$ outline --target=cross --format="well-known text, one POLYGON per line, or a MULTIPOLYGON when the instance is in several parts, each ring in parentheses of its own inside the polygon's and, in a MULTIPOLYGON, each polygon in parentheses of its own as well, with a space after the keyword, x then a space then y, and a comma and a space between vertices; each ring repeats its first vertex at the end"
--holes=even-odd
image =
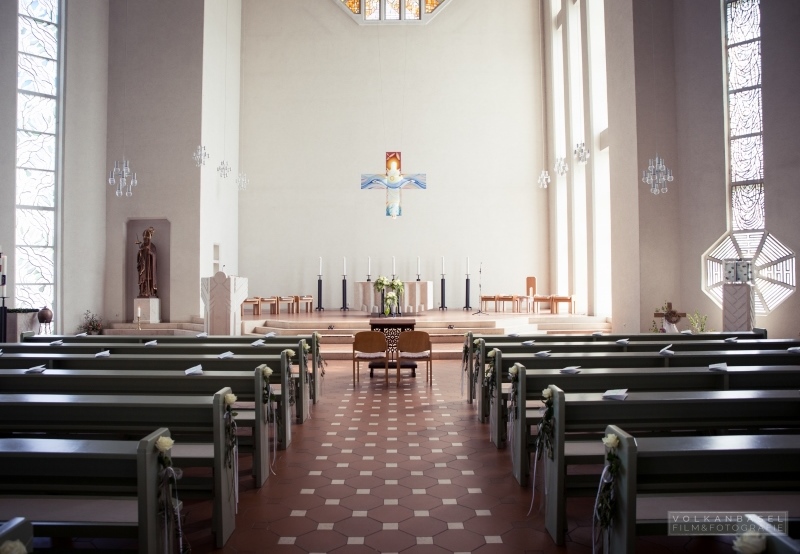
POLYGON ((395 218, 402 215, 401 200, 401 190, 413 188, 420 189, 426 189, 426 174, 401 175, 401 152, 386 152, 386 174, 361 174, 361 190, 386 188, 386 215, 395 218))
POLYGON ((680 321, 681 317, 685 317, 687 313, 679 313, 673 309, 671 302, 667 302, 665 308, 666 306, 666 311, 662 312, 658 312, 654 313, 654 317, 661 317, 665 319, 668 323, 675 324, 680 321))

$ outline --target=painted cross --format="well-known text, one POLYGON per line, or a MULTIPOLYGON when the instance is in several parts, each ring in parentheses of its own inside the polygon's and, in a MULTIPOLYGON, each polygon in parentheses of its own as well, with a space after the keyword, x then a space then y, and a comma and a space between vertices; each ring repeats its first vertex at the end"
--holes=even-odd
POLYGON ((361 189, 377 189, 384 188, 386 192, 386 215, 395 218, 402 215, 401 198, 401 190, 414 188, 419 189, 426 189, 426 174, 401 175, 401 152, 386 152, 386 174, 361 174, 361 189))

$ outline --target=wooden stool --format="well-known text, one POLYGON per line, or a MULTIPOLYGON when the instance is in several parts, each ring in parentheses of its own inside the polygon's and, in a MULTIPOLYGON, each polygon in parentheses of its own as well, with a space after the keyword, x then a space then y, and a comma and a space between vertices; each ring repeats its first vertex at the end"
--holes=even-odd
POLYGON ((300 305, 301 303, 305 305, 305 309, 304 311, 308 313, 313 312, 313 295, 303 295, 301 296, 295 296, 295 308, 298 314, 300 311, 300 305))
POLYGON ((484 295, 480 297, 481 307, 481 311, 486 312, 488 307, 488 303, 494 301, 495 303, 495 312, 496 310, 496 296, 492 295, 484 295))
POLYGON ((550 295, 538 295, 534 294, 532 300, 534 313, 539 313, 539 304, 545 303, 549 307, 552 313, 552 305, 553 307, 552 298, 550 295))
POLYGON ((259 302, 259 306, 264 303, 268 304, 269 308, 269 314, 273 314, 277 313, 278 299, 277 297, 261 297, 259 302))
POLYGON ((574 308, 575 304, 574 297, 571 295, 566 296, 560 295, 552 295, 551 298, 551 313, 558 313, 558 304, 563 303, 567 303, 569 306, 569 313, 574 313, 574 308))
POLYGON ((245 305, 252 305, 252 315, 261 315, 260 302, 260 297, 254 297, 252 298, 247 298, 242 301, 241 310, 241 315, 244 316, 244 311, 245 305))
POLYGON ((295 297, 291 296, 287 297, 277 297, 277 312, 279 315, 281 308, 282 304, 286 303, 287 305, 288 313, 294 313, 295 297))

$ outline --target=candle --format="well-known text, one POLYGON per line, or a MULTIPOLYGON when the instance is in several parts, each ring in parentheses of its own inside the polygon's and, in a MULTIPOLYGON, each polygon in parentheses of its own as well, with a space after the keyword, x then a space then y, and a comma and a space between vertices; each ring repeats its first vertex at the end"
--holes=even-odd
POLYGON ((395 256, 392 256, 392 273, 394 277, 396 275, 395 260, 395 256))
POLYGON ((445 273, 445 259, 443 255, 441 259, 442 263, 442 270, 441 272, 443 276, 445 273))
POLYGON ((322 275, 322 258, 320 255, 319 260, 319 275, 322 275))
POLYGON ((469 274, 470 272, 469 261, 469 257, 467 257, 466 262, 466 273, 469 274))
POLYGON ((371 258, 372 257, 368 256, 368 275, 371 275, 371 258))
POLYGON ((347 276, 346 275, 346 257, 343 257, 343 275, 347 276))
POLYGON ((141 306, 138 306, 137 309, 137 317, 141 318, 141 306))
POLYGON ((421 273, 420 268, 420 258, 421 257, 417 256, 417 274, 419 275, 421 273))

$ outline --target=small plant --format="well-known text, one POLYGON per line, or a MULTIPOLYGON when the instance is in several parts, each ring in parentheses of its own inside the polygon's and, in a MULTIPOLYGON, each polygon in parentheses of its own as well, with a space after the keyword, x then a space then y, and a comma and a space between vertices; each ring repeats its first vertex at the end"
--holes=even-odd
POLYGON ((102 330, 102 319, 97 315, 88 310, 83 314, 83 323, 78 327, 79 331, 94 334, 99 334, 102 330))
POLYGON ((691 326, 693 332, 698 333, 709 332, 712 330, 707 328, 707 315, 700 315, 697 311, 693 314, 688 314, 687 317, 691 326))

